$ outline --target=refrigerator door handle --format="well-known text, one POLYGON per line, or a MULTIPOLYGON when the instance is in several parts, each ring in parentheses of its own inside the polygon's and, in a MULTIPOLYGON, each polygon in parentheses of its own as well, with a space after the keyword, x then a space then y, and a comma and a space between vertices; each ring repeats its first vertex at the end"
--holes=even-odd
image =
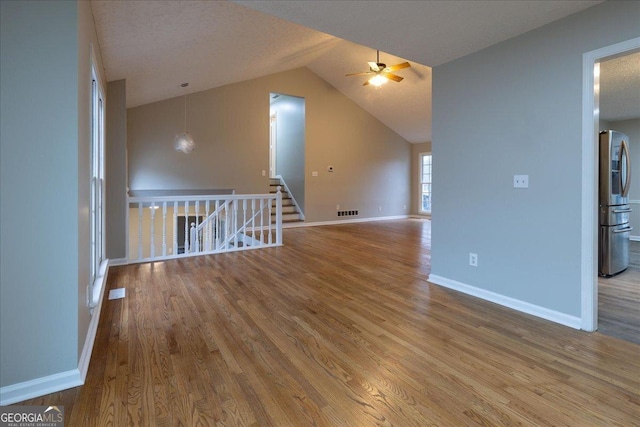
POLYGON ((615 214, 622 213, 631 213, 632 211, 632 209, 628 208, 630 209, 617 210, 613 210, 614 215, 615 214))
POLYGON ((627 228, 613 230, 612 232, 617 234, 620 233, 629 232, 633 230, 633 227, 625 227, 627 228))
POLYGON ((627 197, 629 191, 631 176, 631 169, 630 158, 628 149, 626 141, 624 139, 621 141, 621 145, 619 153, 619 162, 620 168, 622 168, 623 162, 623 156, 626 163, 626 172, 625 181, 623 182, 622 174, 620 175, 621 187, 621 197, 627 197))

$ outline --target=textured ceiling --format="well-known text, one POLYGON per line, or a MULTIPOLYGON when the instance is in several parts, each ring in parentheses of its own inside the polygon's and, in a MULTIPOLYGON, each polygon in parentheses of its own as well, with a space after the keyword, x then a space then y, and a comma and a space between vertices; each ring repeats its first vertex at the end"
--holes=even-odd
POLYGON ((483 48, 599 3, 600 1, 272 1, 265 2, 185 1, 94 1, 92 5, 107 81, 127 79, 127 106, 132 107, 299 67, 306 66, 409 141, 415 143, 431 141, 431 69, 423 64, 434 66, 483 48), (390 82, 380 88, 362 87, 363 77, 344 77, 344 73, 368 70, 366 62, 375 60, 375 49, 381 49, 381 61, 390 65, 408 60, 413 67, 396 72, 406 79, 399 83, 390 82), (184 82, 190 82, 187 92, 179 85, 184 82))
POLYGON ((607 121, 622 120, 640 118, 640 52, 639 52, 600 62, 600 118, 607 121))

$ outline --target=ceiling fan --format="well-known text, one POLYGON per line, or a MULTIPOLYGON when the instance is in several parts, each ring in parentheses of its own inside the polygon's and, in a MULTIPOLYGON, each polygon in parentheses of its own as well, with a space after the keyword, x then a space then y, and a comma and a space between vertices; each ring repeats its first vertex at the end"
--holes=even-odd
POLYGON ((380 62, 379 55, 379 50, 377 50, 377 58, 376 62, 367 62, 371 71, 346 74, 345 76, 374 75, 366 81, 363 85, 371 84, 375 86, 379 86, 383 84, 388 80, 392 80, 398 82, 402 81, 404 78, 391 73, 394 71, 410 67, 410 63, 406 62, 387 67, 386 64, 380 62))

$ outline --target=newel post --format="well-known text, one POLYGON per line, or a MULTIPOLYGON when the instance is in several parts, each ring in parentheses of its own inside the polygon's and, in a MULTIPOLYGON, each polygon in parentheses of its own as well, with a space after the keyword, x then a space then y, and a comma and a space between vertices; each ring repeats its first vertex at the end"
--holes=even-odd
POLYGON ((278 186, 276 196, 276 245, 282 245, 282 199, 281 186, 278 186))
POLYGON ((196 233, 197 235, 196 229, 195 222, 191 222, 190 235, 190 241, 191 243, 190 252, 196 252, 198 251, 197 247, 198 248, 196 240, 196 233))

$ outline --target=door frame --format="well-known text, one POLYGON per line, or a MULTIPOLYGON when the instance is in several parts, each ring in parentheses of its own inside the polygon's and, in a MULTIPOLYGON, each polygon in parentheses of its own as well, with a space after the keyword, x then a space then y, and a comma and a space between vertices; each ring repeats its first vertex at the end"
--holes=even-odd
POLYGON ((269 172, 270 178, 276 178, 277 174, 276 166, 277 154, 277 112, 270 113, 270 126, 269 151, 270 155, 269 160, 269 172))
POLYGON ((590 332, 597 330, 598 322, 598 278, 596 257, 598 253, 597 210, 598 175, 597 170, 598 150, 597 137, 599 130, 599 93, 596 89, 597 84, 599 88, 599 64, 600 60, 611 56, 623 54, 630 51, 640 49, 640 37, 632 39, 588 52, 583 54, 582 125, 582 173, 581 240, 581 329, 590 332))

